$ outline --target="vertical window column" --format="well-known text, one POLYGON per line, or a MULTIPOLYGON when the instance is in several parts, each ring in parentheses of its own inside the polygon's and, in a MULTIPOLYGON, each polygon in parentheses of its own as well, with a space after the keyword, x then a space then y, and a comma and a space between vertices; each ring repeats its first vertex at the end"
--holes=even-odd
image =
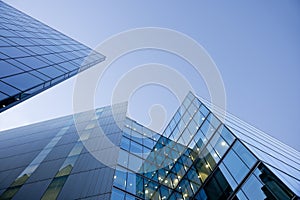
POLYGON ((0 199, 11 199, 20 189, 25 183, 28 179, 35 171, 44 160, 54 147, 60 140, 65 133, 66 133, 70 126, 69 126, 62 128, 48 144, 43 149, 35 158, 23 171, 15 180, 4 192, 0 197, 0 199))
MULTIPOLYGON (((83 135, 81 135, 68 155, 66 159, 53 179, 45 192, 41 199, 43 200, 56 199, 65 183, 73 168, 81 153, 83 149, 83 145, 82 141, 88 140, 91 132, 90 130, 83 135)), ((88 124, 85 129, 90 129, 89 127, 92 125, 88 124)))

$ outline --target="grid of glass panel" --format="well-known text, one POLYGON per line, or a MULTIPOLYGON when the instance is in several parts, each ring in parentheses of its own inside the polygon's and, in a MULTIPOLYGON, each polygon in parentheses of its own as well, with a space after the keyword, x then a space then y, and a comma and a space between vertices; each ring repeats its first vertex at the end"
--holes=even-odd
POLYGON ((75 128, 74 124, 66 126, 70 117, 53 120, 5 132, 0 134, 0 195, 5 193, 19 176, 30 164, 59 131, 67 127, 68 129, 30 176, 12 195, 17 198, 72 199, 91 197, 118 200, 149 199, 169 200, 185 199, 297 199, 295 192, 276 176, 265 163, 261 161, 224 125, 196 98, 191 94, 189 94, 170 122, 162 135, 144 127, 126 116, 127 103, 114 106, 114 113, 111 107, 106 107, 95 110, 96 116, 93 111, 77 114, 74 118, 81 119, 75 128), (114 161, 108 166, 100 162, 91 156, 91 152, 100 152, 107 149, 97 129, 97 124, 101 127, 107 137, 119 148, 117 154, 113 154, 114 148, 102 156, 114 161), (84 142, 89 142, 93 148, 87 148, 84 142), (76 133, 76 130, 83 130, 79 137, 76 133), (41 188, 33 192, 30 188, 41 188), (35 149, 35 145, 41 145, 35 149), (23 152, 27 148, 31 150, 23 152))
MULTIPOLYGON (((73 147, 62 165, 52 181, 43 195, 41 199, 45 200, 48 199, 56 199, 65 183, 72 170, 82 151, 84 146, 83 147, 82 141, 88 140, 89 137, 91 132, 87 132, 87 134, 83 137, 79 137, 77 141, 73 147)), ((89 125, 86 126, 89 127, 89 125)))
POLYGON ((111 199, 115 200, 138 199, 158 199, 162 200, 167 199, 173 200, 178 199, 261 199, 256 197, 275 199, 292 199, 297 196, 281 181, 236 138, 229 129, 225 126, 193 95, 190 92, 172 119, 161 136, 152 138, 152 142, 145 146, 143 140, 148 137, 151 138, 152 134, 144 134, 145 128, 127 119, 127 125, 124 131, 121 141, 121 149, 114 178, 114 190, 113 188, 111 199), (257 194, 252 194, 250 190, 257 190, 257 194), (139 137, 132 137, 129 133, 137 135, 139 137))
MULTIPOLYGON (((219 116, 225 119, 225 124, 247 147, 252 152, 277 176, 290 188, 296 193, 296 195, 300 196, 300 152, 292 148, 272 137, 260 130, 244 122, 238 118, 229 113, 224 116, 223 112, 219 109, 215 109, 215 113, 219 116)), ((202 99, 208 106, 212 107, 213 105, 209 102, 202 99)))
POLYGON ((63 127, 56 135, 43 149, 35 158, 24 170, 10 186, 0 195, 0 199, 9 199, 13 197, 19 190, 24 184, 27 180, 35 171, 43 161, 53 148, 66 132, 67 131, 69 127, 63 127))
POLYGON ((120 143, 120 149, 119 153, 118 162, 114 176, 114 187, 111 198, 116 199, 124 197, 126 199, 134 199, 139 197, 144 194, 143 178, 140 178, 139 172, 144 170, 144 165, 146 158, 150 155, 153 148, 160 136, 160 135, 153 131, 147 128, 142 126, 134 121, 128 118, 126 118, 122 137, 120 143), (128 194, 122 193, 122 190, 127 190, 128 194))
POLYGON ((97 152, 102 152, 102 145, 98 145, 101 141, 101 137, 98 133, 97 124, 105 131, 108 138, 118 146, 120 143, 120 135, 122 135, 122 130, 118 127, 116 123, 120 123, 124 124, 125 116, 127 108, 127 104, 119 104, 114 107, 114 117, 111 107, 105 107, 89 112, 80 113, 75 115, 48 121, 13 130, 4 131, 0 135, 0 199, 9 199, 13 198, 30 199, 74 199, 92 197, 110 197, 111 193, 114 171, 114 169, 103 164, 96 159, 88 150, 85 142, 94 144, 92 151, 97 152), (31 175, 25 179, 19 180, 18 176, 25 173, 31 175), (73 117, 82 119, 76 127, 73 121, 73 117), (77 134, 77 129, 83 129, 82 135, 77 134), (18 180, 17 186, 14 180, 18 180))
POLYGON ((94 51, 82 44, 68 37, 27 15, 0 1, 0 112, 50 87, 78 73, 80 69, 86 69, 104 60, 104 56, 94 51), (83 60, 88 56, 88 60, 83 60))

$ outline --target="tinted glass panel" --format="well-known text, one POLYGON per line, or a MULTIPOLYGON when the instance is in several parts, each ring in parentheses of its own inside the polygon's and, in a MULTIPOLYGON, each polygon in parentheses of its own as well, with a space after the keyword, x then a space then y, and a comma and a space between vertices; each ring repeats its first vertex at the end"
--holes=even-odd
POLYGON ((228 170, 230 172, 237 182, 238 183, 240 183, 245 176, 249 171, 248 167, 242 161, 237 155, 234 151, 229 151, 225 158, 224 159, 223 163, 224 163, 228 170))
POLYGON ((20 92, 20 91, 15 88, 13 88, 13 87, 6 84, 0 81, 0 85, 1 91, 2 92, 6 94, 11 96, 16 94, 20 92))
MULTIPOLYGON (((0 59, 5 59, 5 61, 0 61, 0 81, 5 81, 1 78, 12 76, 12 80, 7 80, 8 83, 17 84, 11 86, 24 90, 30 88, 34 88, 26 93, 18 92, 18 98, 11 97, 1 104, 6 106, 0 107, 1 112, 11 107, 7 105, 15 105, 25 99, 26 99, 78 73, 78 69, 82 66, 82 69, 86 69, 103 60, 104 56, 66 36, 23 13, 18 11, 14 8, 9 6, 0 0, 0 59), (31 77, 32 73, 41 79, 43 85, 39 85, 41 82, 36 79, 31 77), (17 76, 24 71, 31 74, 21 76, 17 76), (82 64, 82 61, 89 55, 89 59, 82 64), (58 63, 62 63, 60 67, 55 67, 58 63), (33 70, 39 70, 39 72, 33 70)), ((7 88, 1 89, 2 92, 8 95, 14 95, 13 92, 4 92, 7 88)))
POLYGON ((0 78, 11 75, 23 72, 23 71, 7 62, 3 61, 0 60, 0 78))
POLYGON ((2 80, 9 84, 14 86, 23 91, 35 86, 44 82, 38 78, 26 73, 24 73, 22 74, 16 75, 11 77, 5 78, 2 80))
POLYGON ((64 74, 63 72, 53 67, 47 67, 45 68, 39 69, 38 71, 52 78, 54 78, 60 76, 64 74))

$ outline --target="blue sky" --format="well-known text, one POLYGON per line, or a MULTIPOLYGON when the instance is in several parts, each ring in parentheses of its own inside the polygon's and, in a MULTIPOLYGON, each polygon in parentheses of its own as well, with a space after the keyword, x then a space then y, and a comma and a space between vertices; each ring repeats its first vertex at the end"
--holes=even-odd
MULTIPOLYGON (((108 1, 90 0, 86 1, 58 0, 29 0, 25 1, 17 0, 4 0, 9 4, 40 20, 48 25, 93 48, 110 36, 129 29, 150 26, 168 28, 181 32, 193 38, 206 49, 216 64, 222 76, 225 86, 227 97, 227 108, 229 112, 291 146, 299 151, 300 131, 297 124, 300 120, 300 54, 300 2, 296 0, 284 1, 228 1, 224 2, 210 1, 191 1, 187 2, 163 1, 108 1)), ((64 115, 72 112, 72 96, 74 79, 71 79, 0 114, 0 128, 4 129, 24 124, 64 115)), ((207 90, 201 77, 197 77, 186 63, 172 55, 155 51, 144 51, 122 58, 112 66, 111 72, 116 76, 136 65, 151 62, 163 63, 172 66, 190 80, 192 85, 196 90, 197 95, 209 98, 207 90)), ((159 103, 165 105, 168 118, 172 115, 179 104, 171 93, 160 87, 154 85, 142 88, 136 92, 129 103, 129 107, 133 117, 142 123, 148 123, 147 110, 152 104, 159 103)))

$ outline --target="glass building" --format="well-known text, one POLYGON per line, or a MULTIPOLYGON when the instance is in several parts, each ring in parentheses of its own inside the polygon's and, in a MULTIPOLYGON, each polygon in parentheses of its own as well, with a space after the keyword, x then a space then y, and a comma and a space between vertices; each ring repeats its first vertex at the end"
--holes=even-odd
POLYGON ((29 98, 77 74, 81 70, 86 69, 104 60, 104 56, 94 51, 82 44, 59 32, 31 17, 6 4, 0 0, 0 112, 1 112, 19 103, 24 100, 29 98), (89 55, 88 61, 83 60, 89 55))
POLYGON ((299 199, 300 193, 300 156, 298 152, 228 114, 223 124, 220 120, 220 111, 211 112, 209 102, 204 104, 193 94, 189 93, 163 132, 159 134, 145 127, 126 116, 127 107, 126 103, 100 108, 95 111, 86 112, 1 132, 0 137, 0 199, 108 199, 117 200, 152 199, 156 200, 217 199, 256 199, 299 199))

